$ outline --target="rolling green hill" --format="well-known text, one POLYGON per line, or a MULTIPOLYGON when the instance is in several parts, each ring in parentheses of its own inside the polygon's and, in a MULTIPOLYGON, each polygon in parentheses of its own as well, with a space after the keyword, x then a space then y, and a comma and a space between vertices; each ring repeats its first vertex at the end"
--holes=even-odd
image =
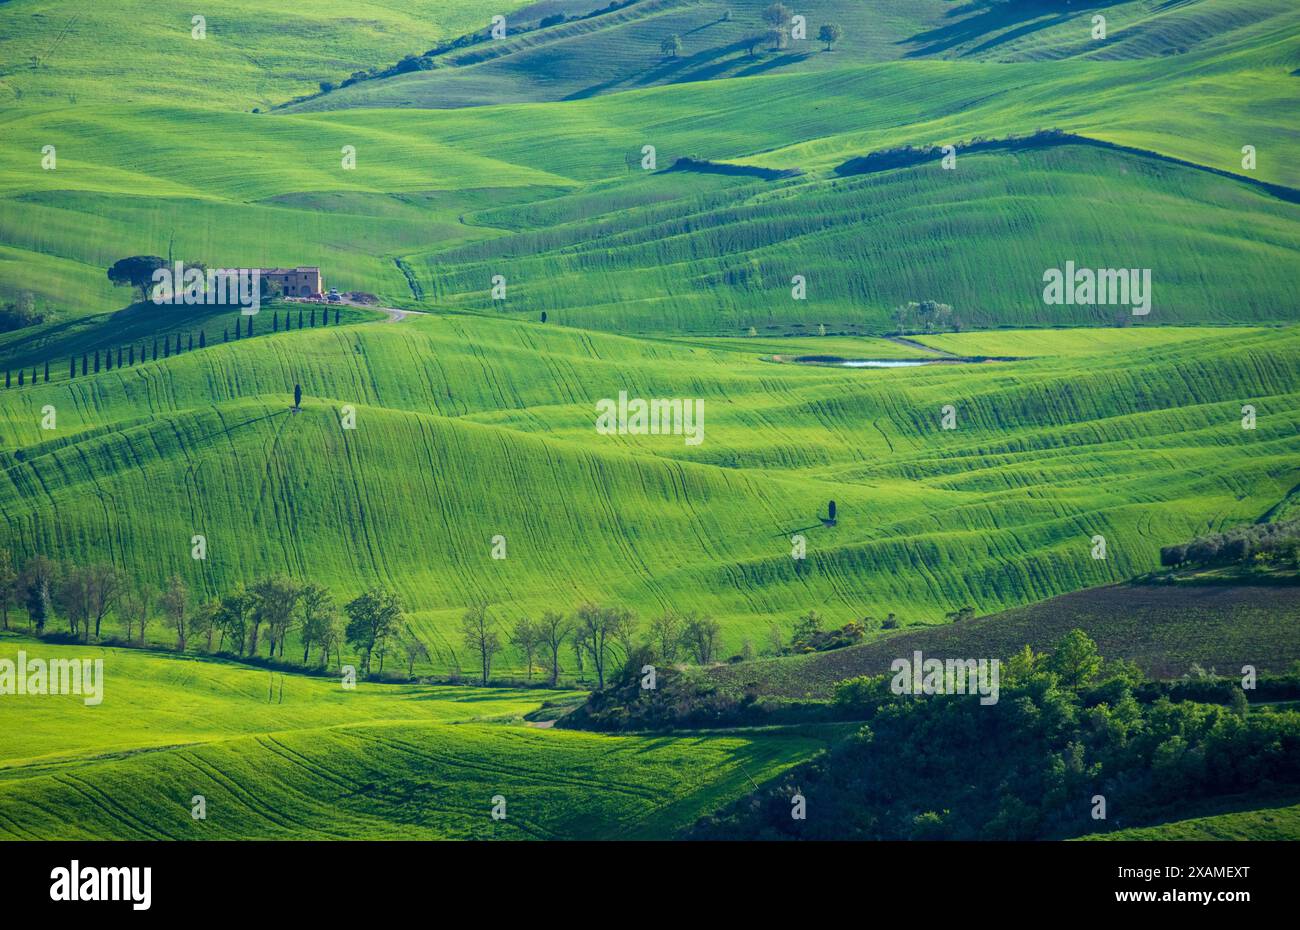
POLYGON ((93 648, 63 647, 15 637, 2 637, 0 657, 13 660, 20 648, 39 658, 103 657, 104 703, 87 708, 78 696, 5 696, 0 709, 0 839, 422 839, 661 838, 749 790, 750 779, 768 779, 825 744, 816 734, 696 735, 670 741, 647 737, 612 737, 523 727, 517 718, 555 693, 366 684, 345 692, 336 681, 260 672, 225 663, 93 648), (194 795, 206 798, 207 819, 191 818, 194 795), (506 819, 490 816, 496 795, 506 798, 506 819), (494 719, 515 720, 515 725, 483 723, 494 719))
MULTIPOLYGON (((759 649, 811 608, 833 625, 896 613, 904 629, 832 655, 723 665, 714 674, 733 691, 764 674, 784 697, 819 696, 911 641, 1001 655, 1079 627, 1158 677, 1248 661, 1272 671, 1296 659, 1292 592, 1166 591, 1112 587, 1158 567, 1161 546, 1290 512, 1300 486, 1300 146, 1300 11, 1289 0, 1119 0, 1079 8, 1049 0, 809 0, 809 39, 772 52, 746 48, 766 1, 638 0, 597 13, 602 0, 223 3, 191 37, 193 10, 174 1, 0 0, 0 304, 29 302, 53 319, 0 335, 0 367, 53 377, 0 389, 0 550, 83 565, 104 561, 155 587, 178 575, 198 601, 279 572, 326 586, 340 604, 375 584, 396 591, 430 656, 414 666, 425 679, 475 669, 459 628, 467 604, 486 601, 497 624, 590 602, 632 609, 643 623, 664 611, 700 611, 721 623, 720 660, 759 649), (320 265, 327 287, 376 294, 380 307, 423 311, 397 323, 349 308, 338 326, 272 331, 264 311, 254 339, 220 340, 232 312, 140 306, 104 272, 117 259, 142 253, 226 267, 320 265), (1045 305, 1043 273, 1065 266, 1151 270, 1151 308, 1045 305), (598 433, 596 404, 621 396, 703 403, 703 438, 598 433), (68 359, 199 329, 205 348, 70 377, 68 359), (326 83, 447 45, 422 71, 316 93, 326 83), (952 305, 941 331, 893 313, 911 300, 952 305), (471 41, 499 13, 510 25, 502 41, 471 41), (826 20, 845 28, 833 52, 814 39, 826 20), (942 627, 946 613, 969 605, 986 619, 942 627), (895 368, 839 368, 836 360, 907 362, 895 368), (1089 37, 1093 14, 1107 16, 1108 38, 1089 37), (671 34, 684 42, 677 58, 658 51, 671 34)), ((814 729, 608 737, 522 725, 552 692, 368 683, 348 693, 330 679, 264 671, 171 649, 173 633, 155 617, 142 650, 66 646, 0 633, 0 652, 104 656, 111 698, 91 709, 70 698, 0 699, 0 838, 664 838, 805 760, 834 736, 814 729), (207 821, 188 817, 194 793, 209 798, 207 821), (507 821, 488 816, 497 793, 510 803, 507 821)), ((1271 833, 1273 825, 1246 815, 1182 832, 1271 833)), ((496 677, 525 673, 513 649, 497 657, 496 677)), ((560 657, 566 681, 579 675, 569 645, 560 657)))
POLYGON ((1018 362, 855 371, 768 362, 758 353, 693 346, 681 340, 634 340, 558 327, 470 317, 431 317, 395 325, 364 324, 276 334, 110 372, 0 393, 0 513, 19 556, 48 553, 82 562, 107 559, 157 583, 179 572, 194 589, 212 594, 280 570, 328 584, 344 596, 377 581, 401 591, 431 645, 457 647, 456 624, 465 603, 487 598, 509 616, 590 601, 625 603, 647 617, 665 608, 696 609, 718 615, 730 650, 814 606, 834 621, 897 612, 907 623, 932 622, 965 603, 985 613, 1150 571, 1163 544, 1262 515, 1300 481, 1294 447, 1300 363, 1295 330, 1151 330, 1127 329, 1128 351, 1106 342, 1093 354, 1048 354, 1018 362), (691 447, 682 436, 600 436, 593 430, 596 400, 620 393, 646 397, 699 396, 705 403, 705 442, 691 447), (1258 405, 1259 427, 1243 431, 1237 397, 1258 405), (840 503, 839 525, 824 528, 817 518, 832 497, 840 503), (289 387, 298 382, 307 392, 302 414, 289 412, 289 387), (207 561, 188 555, 194 533, 208 536, 207 561), (807 537, 808 559, 790 558, 794 533, 807 537), (958 429, 939 428, 945 403, 958 410, 958 429), (1094 534, 1108 537, 1107 559, 1089 556, 1094 534), (356 431, 339 427, 343 404, 356 407, 356 431), (57 430, 39 428, 46 403, 58 410, 57 430), (508 558, 492 560, 492 538, 507 538, 508 558))
MULTIPOLYGON (((928 58, 1005 62, 1071 59, 1107 61, 1162 57, 1221 48, 1293 27, 1295 9, 1283 0, 1195 0, 1175 3, 1111 2, 1076 8, 1062 2, 900 0, 884 5, 831 0, 809 0, 792 11, 806 18, 806 39, 791 39, 778 49, 767 40, 750 47, 750 37, 769 28, 762 17, 769 0, 641 0, 589 17, 601 4, 566 0, 523 8, 509 18, 515 24, 504 39, 480 42, 433 55, 434 69, 357 83, 292 106, 301 110, 408 107, 453 108, 515 102, 570 100, 658 85, 829 70, 863 63, 928 58), (830 51, 816 36, 821 23, 838 23, 843 34, 830 51), (1101 12, 1107 19, 1107 39, 1093 39, 1091 18, 1101 12), (662 39, 680 36, 683 51, 673 57, 660 52, 662 39), (567 13, 570 21, 535 30, 542 14, 567 13)), ((409 43, 401 53, 420 54, 430 49, 409 43)))

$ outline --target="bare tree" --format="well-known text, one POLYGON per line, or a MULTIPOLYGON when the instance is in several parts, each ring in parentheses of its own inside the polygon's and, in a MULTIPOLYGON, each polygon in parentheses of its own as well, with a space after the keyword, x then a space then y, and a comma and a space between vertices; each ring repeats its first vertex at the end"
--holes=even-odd
POLYGON ((417 637, 408 624, 404 626, 401 636, 401 645, 408 663, 408 677, 414 677, 414 667, 416 662, 422 659, 429 660, 429 653, 427 648, 421 640, 417 637))
POLYGON ((315 584, 308 584, 302 588, 299 600, 299 606, 301 617, 301 638, 304 651, 302 663, 307 665, 312 645, 320 643, 326 630, 334 621, 337 616, 337 610, 329 591, 322 586, 315 584))
POLYGON ((715 661, 720 645, 720 624, 711 618, 689 614, 686 620, 683 632, 683 642, 698 664, 707 665, 715 661))
POLYGON ((154 589, 143 583, 135 585, 129 585, 125 587, 119 600, 118 615, 124 626, 127 643, 131 641, 134 627, 138 624, 141 645, 143 644, 146 629, 153 604, 154 596, 154 589))
POLYGON ((161 600, 161 608, 176 632, 177 638, 177 651, 184 652, 187 644, 188 592, 181 578, 177 575, 173 575, 161 600))
POLYGON ((561 614, 549 611, 544 613, 537 625, 538 641, 549 657, 551 669, 550 684, 554 686, 558 683, 559 669, 559 657, 562 647, 572 630, 572 623, 561 614))
POLYGON ((634 619, 631 613, 621 608, 603 607, 591 603, 578 608, 576 638, 591 661, 596 672, 598 689, 603 690, 607 670, 614 659, 616 647, 620 644, 625 644, 630 635, 629 628, 634 626, 634 619))
POLYGON ((7 549, 0 549, 0 618, 3 622, 3 629, 7 631, 9 627, 8 615, 11 608, 17 605, 19 585, 19 576, 11 552, 7 549))
POLYGON ((667 664, 676 663, 682 636, 683 620, 670 609, 651 620, 649 628, 650 640, 659 660, 667 664))
POLYGON ((100 639, 102 619, 116 606, 122 590, 122 577, 111 564, 97 563, 86 569, 86 579, 89 613, 94 625, 94 636, 100 639))
POLYGON ((508 635, 511 643, 525 661, 527 678, 530 682, 534 665, 534 658, 539 647, 539 629, 525 616, 516 621, 512 626, 508 635))
POLYGON ((54 596, 55 602, 66 618, 73 636, 83 636, 88 639, 91 611, 88 572, 73 564, 67 564, 60 574, 54 596))
POLYGON ((493 657, 501 650, 500 639, 487 612, 487 604, 479 603, 470 607, 463 616, 461 625, 462 637, 468 649, 478 657, 481 670, 481 680, 484 687, 488 684, 493 657))

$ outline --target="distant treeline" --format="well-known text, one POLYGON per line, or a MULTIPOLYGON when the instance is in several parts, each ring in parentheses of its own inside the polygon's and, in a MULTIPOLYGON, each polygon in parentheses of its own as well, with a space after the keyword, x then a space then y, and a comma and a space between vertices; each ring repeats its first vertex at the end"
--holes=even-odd
POLYGON ((1300 569, 1300 519, 1279 522, 1245 525, 1219 533, 1198 537, 1187 543, 1162 547, 1160 552, 1161 564, 1166 567, 1205 566, 1254 562, 1300 569))
MULTIPOLYGON (((491 39, 491 26, 483 30, 465 34, 444 42, 420 54, 408 54, 393 65, 383 68, 374 67, 353 72, 350 76, 336 83, 332 81, 322 81, 319 86, 321 94, 326 94, 338 88, 346 87, 365 81, 382 79, 413 72, 432 70, 443 65, 436 60, 449 53, 472 47, 491 39)), ((561 12, 546 16, 534 23, 508 26, 507 37, 514 37, 569 22, 585 20, 630 6, 640 0, 613 0, 608 5, 581 15, 569 16, 561 12)), ((294 99, 291 103, 301 102, 311 97, 303 96, 294 99)))
MULTIPOLYGON (((706 667, 722 661, 720 622, 695 612, 663 611, 643 626, 633 612, 624 608, 587 603, 566 614, 548 610, 536 619, 525 616, 508 622, 494 618, 487 602, 471 605, 462 616, 459 640, 469 654, 463 657, 449 641, 434 644, 432 653, 407 623, 398 595, 377 587, 339 607, 325 587, 274 574, 215 597, 195 597, 180 577, 174 575, 163 589, 136 581, 107 562, 82 566, 34 555, 19 566, 10 552, 0 549, 0 628, 10 630, 10 610, 20 607, 26 610, 27 630, 41 636, 80 642, 102 641, 131 646, 154 645, 147 632, 161 621, 176 651, 195 650, 268 664, 318 670, 340 662, 345 643, 360 658, 360 674, 383 674, 388 658, 398 654, 412 678, 418 662, 444 667, 455 681, 468 664, 485 687, 493 681, 493 664, 509 648, 525 670, 527 682, 540 669, 553 687, 559 684, 567 656, 577 668, 577 681, 591 681, 599 691, 633 658, 667 668, 690 663, 706 667), (121 636, 105 634, 104 621, 113 618, 121 636), (300 659, 285 649, 292 640, 302 651, 300 659), (65 633, 54 630, 61 620, 68 626, 65 633)), ((893 614, 881 623, 869 617, 826 631, 820 616, 811 610, 794 621, 788 644, 779 625, 772 624, 765 656, 830 650, 862 641, 867 630, 898 626, 893 614)), ((733 663, 756 657, 754 646, 747 640, 739 653, 724 660, 733 663)))
POLYGON ((1300 712, 1250 707, 1239 679, 1226 689, 1229 705, 1143 698, 1141 675, 1129 662, 1104 662, 1090 638, 1076 629, 1045 655, 1027 648, 1002 666, 1000 700, 987 707, 972 695, 895 695, 888 675, 847 681, 838 688, 837 706, 866 720, 858 732, 724 811, 700 820, 689 835, 698 839, 1025 840, 1062 838, 1170 819, 1199 801, 1265 790, 1293 792, 1300 784, 1300 712))

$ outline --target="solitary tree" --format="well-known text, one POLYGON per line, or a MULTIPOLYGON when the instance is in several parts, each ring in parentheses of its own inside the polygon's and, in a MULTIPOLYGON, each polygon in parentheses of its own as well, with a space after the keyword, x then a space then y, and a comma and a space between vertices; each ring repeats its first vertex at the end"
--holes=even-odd
POLYGON ((294 408, 300 408, 301 405, 302 391, 300 384, 295 384, 294 391, 294 408))
POLYGON ((679 35, 674 34, 664 38, 660 44, 660 48, 661 54, 665 57, 677 58, 682 49, 682 41, 679 35))
POLYGON ((155 271, 166 266, 166 261, 158 256, 133 256, 116 261, 107 271, 108 278, 115 285, 139 288, 142 301, 147 300, 149 288, 152 284, 155 271))
POLYGON ((828 513, 829 519, 832 523, 836 520, 837 510, 837 506, 835 500, 830 500, 828 507, 828 513))
POLYGON ((840 39, 842 35, 842 29, 838 24, 830 23, 820 25, 818 36, 818 40, 826 44, 826 51, 831 51, 834 43, 840 39))

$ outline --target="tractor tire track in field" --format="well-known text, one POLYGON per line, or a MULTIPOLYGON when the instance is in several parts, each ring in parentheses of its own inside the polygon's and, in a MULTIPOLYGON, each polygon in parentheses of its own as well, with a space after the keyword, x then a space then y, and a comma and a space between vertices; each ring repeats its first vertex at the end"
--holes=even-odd
MULTIPOLYGON (((593 783, 588 779, 577 777, 564 777, 523 766, 478 762, 441 750, 430 752, 401 738, 373 733, 357 733, 358 737, 405 752, 417 759, 428 762, 445 762, 468 769, 495 775, 515 776, 529 782, 557 787, 591 788, 593 783)), ((642 800, 651 800, 659 796, 655 791, 617 782, 602 781, 600 788, 642 800)))

